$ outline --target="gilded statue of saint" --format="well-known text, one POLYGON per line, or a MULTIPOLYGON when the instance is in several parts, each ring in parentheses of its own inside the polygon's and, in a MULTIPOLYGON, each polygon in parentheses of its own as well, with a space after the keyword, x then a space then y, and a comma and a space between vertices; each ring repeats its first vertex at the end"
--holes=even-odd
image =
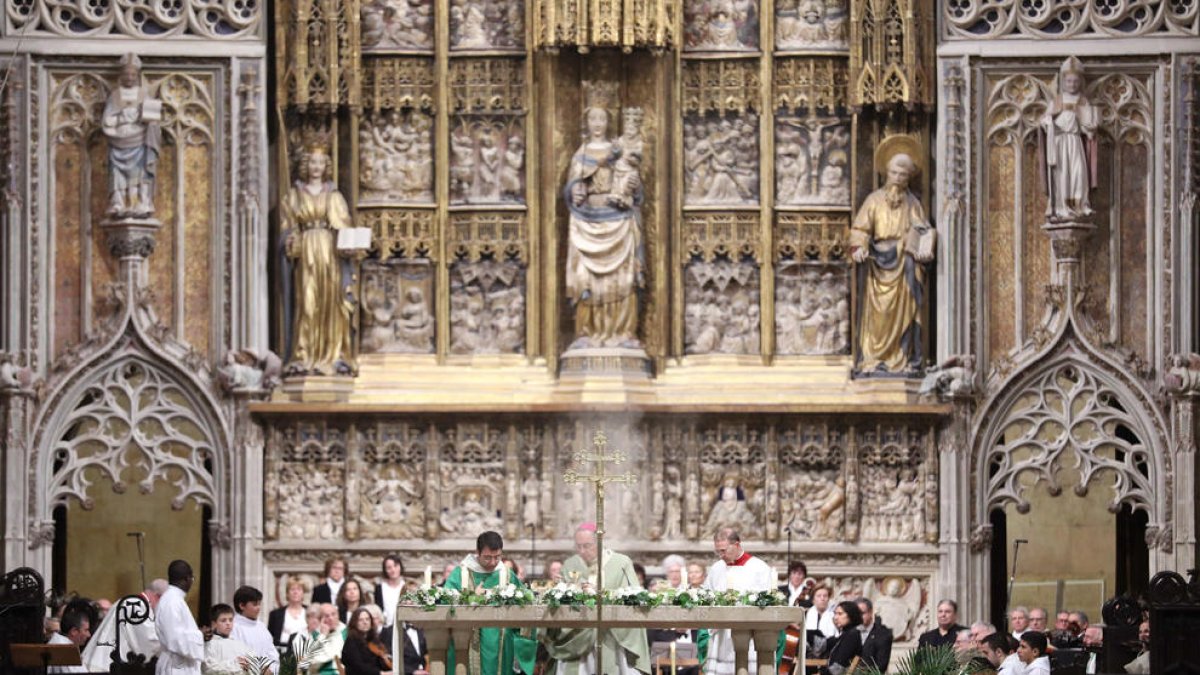
POLYGON ((639 348, 637 288, 643 285, 640 209, 642 200, 640 169, 641 156, 636 146, 625 152, 621 144, 608 137, 609 115, 603 107, 593 106, 586 111, 586 137, 571 161, 569 177, 562 194, 570 212, 566 277, 567 293, 575 309, 576 338, 571 348, 604 347, 639 348))
POLYGON ((920 156, 919 144, 912 136, 897 135, 886 138, 876 151, 876 169, 887 175, 885 185, 868 196, 857 211, 850 236, 851 257, 859 267, 859 316, 857 370, 862 375, 908 375, 920 370, 922 359, 922 309, 926 299, 926 264, 933 260, 936 246, 936 232, 927 220, 919 200, 909 189, 909 182, 920 170, 914 158, 920 156))
POLYGON ((1046 216, 1051 223, 1076 221, 1092 214, 1089 202, 1089 191, 1096 186, 1097 166, 1096 162, 1097 148, 1096 130, 1099 121, 1097 112, 1083 93, 1084 70, 1080 61, 1073 56, 1066 59, 1060 69, 1059 82, 1059 93, 1055 96, 1041 121, 1044 138, 1044 155, 1047 196, 1046 216))
POLYGON ((343 289, 342 265, 337 253, 337 230, 352 226, 347 202, 328 177, 331 160, 324 147, 307 148, 299 167, 298 178, 289 190, 281 207, 281 225, 285 235, 285 254, 292 264, 294 300, 292 310, 292 350, 288 371, 309 374, 349 373, 351 369, 351 326, 352 306, 343 289))

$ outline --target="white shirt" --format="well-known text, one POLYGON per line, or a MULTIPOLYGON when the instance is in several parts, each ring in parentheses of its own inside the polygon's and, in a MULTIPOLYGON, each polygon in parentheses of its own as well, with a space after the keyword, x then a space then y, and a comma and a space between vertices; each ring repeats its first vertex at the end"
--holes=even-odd
POLYGON ((240 657, 249 657, 254 655, 254 651, 245 643, 236 639, 222 637, 214 633, 212 639, 206 643, 204 651, 204 659, 201 670, 203 675, 242 675, 244 668, 236 661, 240 657))
POLYGON ((156 675, 199 675, 204 657, 204 639, 186 603, 184 591, 173 585, 161 597, 158 604, 155 625, 161 648, 155 671, 156 675))
MULTIPOLYGON (((83 665, 88 672, 109 672, 112 663, 111 656, 114 649, 117 630, 117 609, 115 605, 101 621, 97 630, 93 631, 91 639, 82 651, 83 665)), ((123 660, 132 652, 143 655, 149 660, 159 653, 160 649, 154 621, 149 619, 140 624, 121 624, 121 642, 120 646, 123 660)))
POLYGON ((796 599, 801 593, 804 588, 804 583, 797 587, 792 586, 789 581, 788 588, 788 606, 794 605, 796 599))
MULTIPOLYGON (((86 673, 89 671, 82 664, 77 666, 51 666, 47 669, 47 673, 86 673)), ((70 645, 75 646, 75 643, 65 636, 57 632, 53 632, 46 644, 53 645, 70 645)))
MULTIPOLYGON (((777 579, 769 566, 762 560, 754 556, 750 556, 742 565, 729 566, 724 560, 719 560, 709 568, 705 587, 715 591, 735 590, 740 591, 766 591, 774 589, 777 579)), ((730 630, 710 631, 711 640, 709 648, 709 657, 705 664, 705 672, 717 675, 733 675, 735 654, 730 630)), ((752 641, 749 653, 750 663, 756 662, 756 652, 752 641)), ((774 643, 768 647, 774 649, 774 643)))
POLYGON ((290 609, 285 609, 284 618, 281 634, 281 643, 288 644, 292 635, 307 632, 307 622, 305 609, 301 606, 298 616, 294 617, 290 614, 290 609))
POLYGON ((278 671, 279 655, 269 631, 265 625, 235 612, 233 628, 230 635, 231 639, 248 645, 254 654, 272 661, 272 672, 278 671))
POLYGON ((998 668, 997 675, 1024 675, 1026 671, 1026 666, 1020 660, 1015 652, 1006 657, 998 668))
POLYGON ((383 613, 383 625, 393 625, 395 616, 395 613, 399 598, 403 591, 404 587, 403 580, 394 588, 388 584, 386 580, 381 580, 376 586, 377 601, 381 608, 383 613))
POLYGON ((1042 656, 1037 658, 1027 666, 1024 672, 1027 675, 1050 675, 1051 669, 1049 659, 1047 656, 1042 656))
POLYGON ((344 579, 336 581, 331 578, 326 578, 326 583, 330 590, 331 596, 331 602, 336 603, 340 589, 345 582, 345 577, 342 578, 344 579))
POLYGON ((820 630, 824 637, 834 637, 838 632, 833 620, 835 605, 831 602, 824 612, 819 612, 815 606, 808 609, 806 613, 805 626, 806 630, 820 630))

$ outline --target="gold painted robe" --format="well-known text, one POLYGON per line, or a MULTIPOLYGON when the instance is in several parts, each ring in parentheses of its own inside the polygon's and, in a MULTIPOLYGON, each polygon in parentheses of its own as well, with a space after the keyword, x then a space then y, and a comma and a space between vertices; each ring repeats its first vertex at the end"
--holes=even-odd
POLYGON ((866 198, 856 214, 850 236, 851 248, 867 248, 869 256, 860 266, 859 370, 864 373, 882 370, 891 373, 900 373, 918 368, 922 357, 921 332, 921 307, 924 302, 925 282, 925 266, 915 261, 910 250, 922 235, 935 235, 927 221, 921 204, 911 192, 904 190, 895 207, 889 204, 889 186, 873 192, 866 198))
POLYGON ((282 228, 292 232, 293 242, 288 253, 294 264, 293 350, 291 362, 314 374, 335 374, 338 360, 350 361, 350 324, 352 309, 342 287, 341 266, 337 254, 337 230, 351 225, 347 202, 331 183, 326 183, 321 192, 314 194, 298 182, 289 190, 281 209, 282 228))

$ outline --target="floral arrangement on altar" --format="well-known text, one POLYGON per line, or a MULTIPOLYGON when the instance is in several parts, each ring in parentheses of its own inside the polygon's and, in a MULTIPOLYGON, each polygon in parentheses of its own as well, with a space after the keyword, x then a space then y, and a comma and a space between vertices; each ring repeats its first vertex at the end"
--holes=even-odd
MULTIPOLYGON (((431 610, 441 606, 500 607, 546 606, 550 608, 569 607, 576 608, 595 607, 602 599, 594 592, 572 584, 560 583, 539 594, 528 588, 512 586, 464 591, 426 586, 402 596, 401 603, 431 610)), ((786 606, 787 597, 775 590, 742 592, 738 591, 718 592, 706 589, 651 591, 638 587, 628 587, 603 592, 603 604, 610 605, 649 608, 664 606, 690 609, 697 607, 735 607, 739 606, 762 607, 786 606)))

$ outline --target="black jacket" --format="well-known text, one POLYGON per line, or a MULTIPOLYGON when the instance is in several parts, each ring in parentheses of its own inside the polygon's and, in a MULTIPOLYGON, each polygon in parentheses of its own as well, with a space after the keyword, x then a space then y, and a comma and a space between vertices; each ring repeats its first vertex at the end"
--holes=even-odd
POLYGON ((954 623, 947 632, 943 635, 937 627, 922 634, 919 638, 918 643, 918 648, 927 647, 940 647, 946 645, 953 645, 959 632, 968 628, 954 623))
POLYGON ((272 637, 274 644, 279 647, 287 647, 286 643, 282 642, 281 639, 287 608, 286 606, 269 611, 267 626, 268 624, 268 630, 272 637))
POLYGON ((862 658, 864 665, 876 667, 880 672, 886 672, 889 665, 894 636, 892 630, 876 619, 870 631, 863 640, 862 647, 862 658))
POLYGON ((828 665, 821 667, 819 671, 820 675, 830 675, 829 665, 837 664, 844 668, 848 668, 853 659, 862 655, 862 644, 860 634, 857 628, 849 628, 836 638, 832 638, 827 642, 828 658, 828 665))
POLYGON ((383 672, 389 670, 383 660, 371 651, 364 640, 351 638, 346 640, 343 649, 341 658, 345 671, 345 675, 379 675, 383 672))
MULTIPOLYGON (((778 586, 777 590, 784 595, 785 598, 789 598, 791 593, 790 585, 786 583, 778 586)), ((801 607, 807 609, 813 606, 812 598, 805 600, 798 600, 794 606, 801 607)))
POLYGON ((312 603, 317 604, 322 603, 333 604, 335 600, 330 587, 327 582, 324 582, 314 587, 312 594, 312 603))
MULTIPOLYGON (((404 671, 405 675, 411 675, 414 671, 424 669, 428 649, 424 632, 419 628, 415 628, 419 645, 419 650, 414 646, 401 626, 400 637, 403 641, 403 649, 404 671)), ((393 653, 392 646, 393 626, 388 626, 380 629, 380 640, 388 649, 389 653, 393 653)))

